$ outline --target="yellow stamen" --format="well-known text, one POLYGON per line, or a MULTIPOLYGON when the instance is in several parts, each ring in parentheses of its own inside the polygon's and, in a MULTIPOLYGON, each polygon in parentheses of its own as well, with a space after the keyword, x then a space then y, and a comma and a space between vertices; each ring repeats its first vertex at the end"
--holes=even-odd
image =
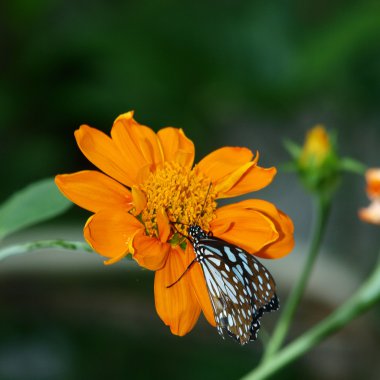
POLYGON ((209 230, 209 224, 213 218, 216 207, 215 198, 215 190, 212 188, 210 179, 195 173, 194 170, 189 171, 177 163, 166 163, 163 168, 157 170, 140 186, 140 190, 144 192, 147 201, 146 206, 140 215, 141 219, 145 226, 148 235, 159 237, 157 213, 165 211, 172 225, 174 225, 173 232, 177 230, 183 234, 187 235, 188 224, 196 223, 206 230, 209 230))

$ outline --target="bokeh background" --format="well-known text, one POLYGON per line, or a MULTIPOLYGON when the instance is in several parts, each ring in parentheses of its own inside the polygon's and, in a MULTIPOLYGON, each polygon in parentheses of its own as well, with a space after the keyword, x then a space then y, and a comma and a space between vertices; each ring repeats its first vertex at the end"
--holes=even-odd
MULTIPOLYGON (((138 121, 156 129, 169 125, 183 128, 196 145, 198 159, 219 146, 242 145, 260 151, 262 166, 277 166, 290 159, 282 145, 286 137, 302 144, 306 130, 320 122, 337 131, 340 153, 372 166, 380 166, 380 5, 378 1, 234 1, 120 1, 11 0, 0 3, 0 124, 1 174, 0 201, 4 200, 15 191, 38 179, 91 167, 76 147, 72 132, 84 123, 108 132, 117 115, 133 109, 138 121)), ((3 261, 0 268, 0 378, 16 380, 32 379, 130 379, 142 378, 189 379, 237 379, 253 367, 260 357, 262 343, 258 342, 242 348, 230 341, 223 341, 203 319, 185 338, 173 337, 154 312, 153 275, 128 261, 106 268, 96 254, 43 252, 3 261)), ((337 194, 323 250, 290 336, 296 336, 329 313, 358 287, 373 265, 379 246, 379 229, 357 221, 357 209, 367 204, 364 179, 356 175, 346 175, 337 194)), ((367 314, 273 378, 336 379, 378 378, 380 347, 379 308, 367 314)), ((295 222, 297 247, 288 258, 266 264, 277 279, 280 297, 283 301, 303 265, 312 221, 312 204, 293 174, 280 172, 272 185, 254 196, 272 201, 291 216, 295 222)), ((88 214, 76 207, 60 218, 7 239, 4 244, 46 238, 81 239, 81 230, 88 214)), ((269 332, 277 318, 276 314, 264 317, 263 324, 269 332)))

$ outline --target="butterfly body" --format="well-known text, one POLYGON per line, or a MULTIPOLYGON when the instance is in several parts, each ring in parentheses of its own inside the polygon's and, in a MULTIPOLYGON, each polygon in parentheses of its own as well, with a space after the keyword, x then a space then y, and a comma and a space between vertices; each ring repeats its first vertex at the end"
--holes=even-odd
POLYGON ((195 260, 201 265, 205 279, 218 331, 224 337, 225 332, 230 336, 243 345, 257 338, 257 333, 260 327, 260 319, 264 312, 273 311, 279 309, 279 302, 275 290, 275 283, 270 273, 263 265, 244 249, 213 236, 208 235, 202 228, 194 224, 189 227, 188 234, 196 256, 195 260))

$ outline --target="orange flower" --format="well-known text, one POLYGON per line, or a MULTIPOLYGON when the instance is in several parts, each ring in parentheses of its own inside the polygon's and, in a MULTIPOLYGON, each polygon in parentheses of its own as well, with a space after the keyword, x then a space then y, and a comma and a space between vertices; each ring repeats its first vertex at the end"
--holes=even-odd
POLYGON ((363 208, 359 210, 359 216, 362 221, 375 224, 380 224, 380 169, 371 168, 366 171, 366 178, 367 186, 366 191, 371 203, 367 208, 363 208))
POLYGON ((181 233, 187 235, 186 225, 195 222, 204 229, 225 240, 241 247, 253 254, 265 258, 279 258, 289 253, 293 246, 293 226, 290 219, 269 202, 251 199, 217 209, 216 199, 234 197, 264 188, 272 181, 276 172, 275 168, 266 169, 258 166, 258 153, 255 157, 248 148, 226 147, 214 151, 193 167, 194 146, 181 129, 169 127, 161 129, 157 134, 147 127, 139 124, 133 119, 133 112, 128 112, 115 119, 111 132, 111 138, 97 130, 83 124, 74 134, 81 152, 103 172, 90 170, 56 176, 56 184, 65 196, 80 206, 94 213, 88 220, 84 228, 84 236, 93 249, 107 258, 106 264, 113 263, 130 254, 139 265, 156 272, 154 286, 156 309, 160 317, 175 335, 184 335, 193 328, 202 310, 209 322, 216 326, 203 274, 199 264, 193 265, 189 271, 174 287, 166 288, 179 278, 195 256, 191 244, 187 244, 181 233))

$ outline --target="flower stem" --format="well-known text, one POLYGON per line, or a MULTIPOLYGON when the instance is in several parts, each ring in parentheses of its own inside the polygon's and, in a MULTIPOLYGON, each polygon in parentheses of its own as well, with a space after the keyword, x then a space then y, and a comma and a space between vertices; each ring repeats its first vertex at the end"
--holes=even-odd
POLYGON ((40 241, 30 242, 22 244, 13 245, 0 249, 0 260, 13 255, 44 249, 50 249, 77 250, 82 251, 93 252, 87 243, 82 242, 59 240, 42 240, 40 241))
POLYGON ((266 362, 278 351, 286 337, 289 327, 305 289, 317 256, 322 240, 327 222, 331 203, 329 198, 321 196, 316 197, 316 219, 313 238, 310 246, 309 253, 306 260, 303 271, 297 283, 293 288, 285 305, 276 327, 268 343, 262 362, 266 362))
POLYGON ((380 301, 380 261, 372 274, 352 297, 321 322, 303 335, 281 350, 277 354, 261 364, 254 370, 245 376, 242 380, 260 380, 265 379, 296 359, 319 343, 325 338, 343 327, 355 318, 369 309, 376 303, 380 301))

